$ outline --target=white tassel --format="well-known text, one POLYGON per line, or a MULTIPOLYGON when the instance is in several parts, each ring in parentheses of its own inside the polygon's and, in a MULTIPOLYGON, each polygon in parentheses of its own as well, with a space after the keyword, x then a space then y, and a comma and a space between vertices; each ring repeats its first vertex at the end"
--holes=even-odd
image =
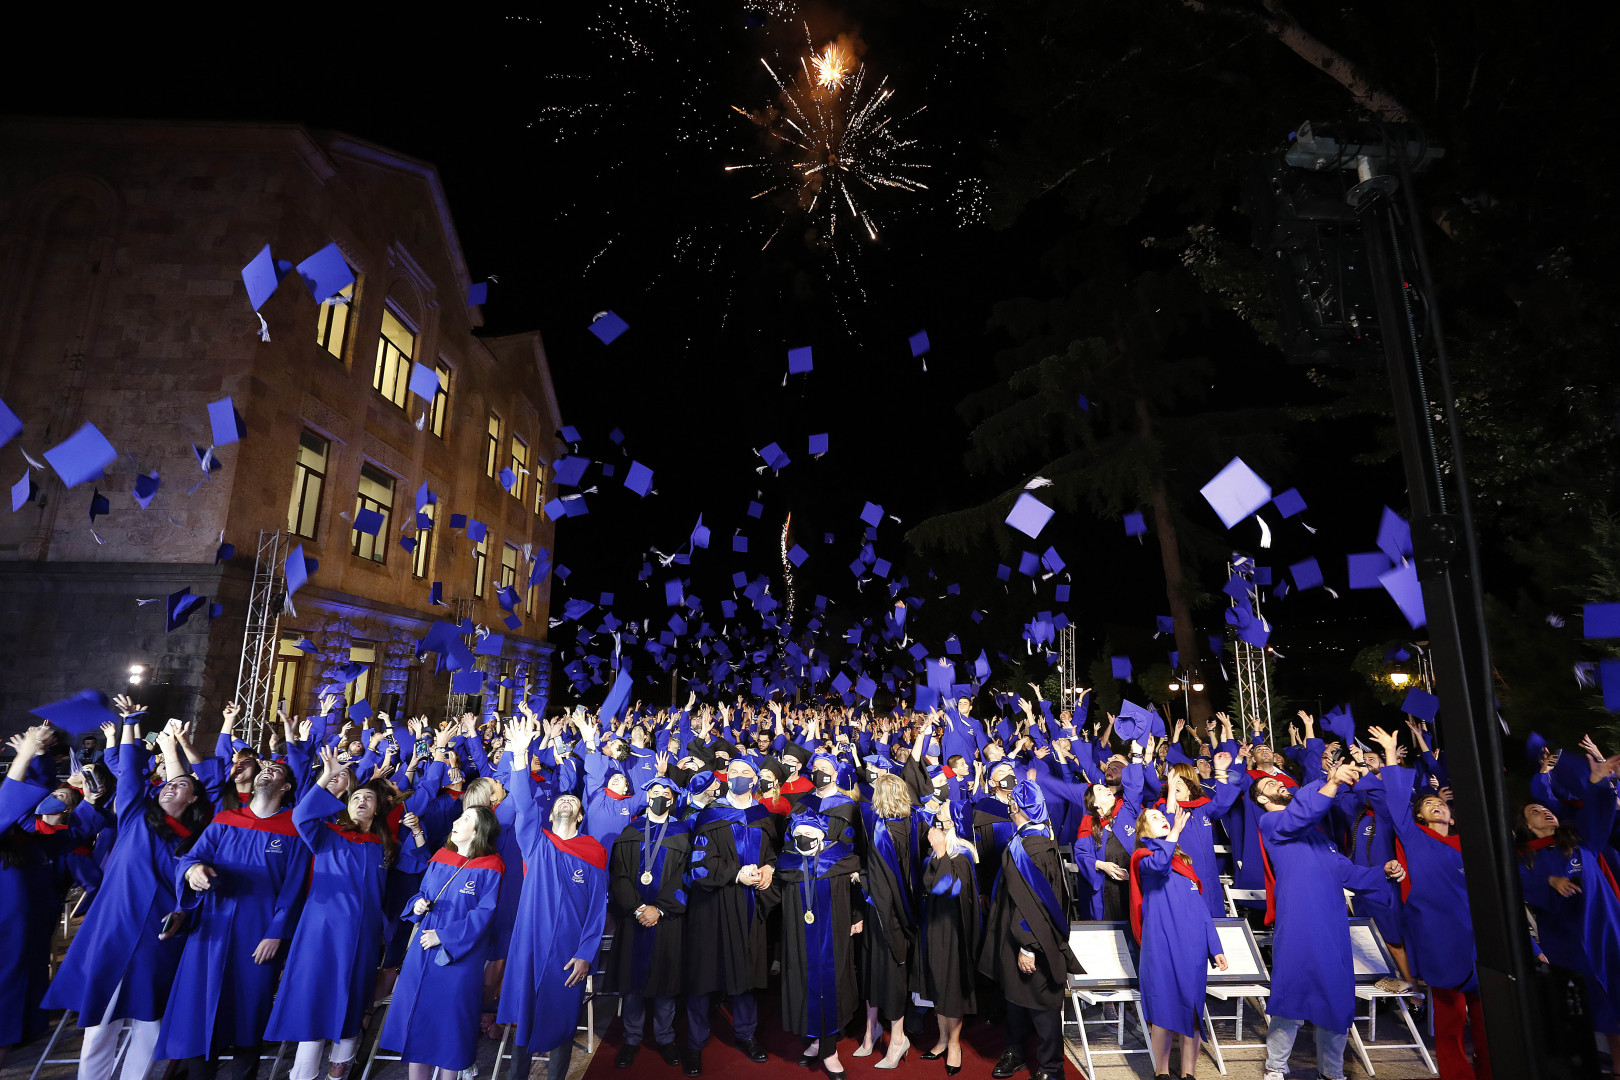
POLYGON ((1261 534, 1260 545, 1263 549, 1271 547, 1272 538, 1271 531, 1265 520, 1256 514, 1256 520, 1259 525, 1261 534))

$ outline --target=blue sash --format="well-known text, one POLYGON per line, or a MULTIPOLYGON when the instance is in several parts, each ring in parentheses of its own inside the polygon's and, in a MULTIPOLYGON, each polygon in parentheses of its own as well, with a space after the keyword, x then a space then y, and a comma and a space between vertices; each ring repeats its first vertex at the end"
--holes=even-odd
POLYGON ((803 924, 803 911, 796 913, 805 934, 806 958, 806 1032, 800 1033, 810 1038, 833 1036, 843 1027, 838 1005, 838 987, 834 956, 834 922, 831 898, 831 883, 823 875, 852 852, 848 845, 834 844, 823 849, 813 861, 808 863, 796 852, 786 852, 778 860, 777 871, 800 870, 802 877, 795 890, 816 918, 813 923, 803 924))
POLYGON ((1037 898, 1049 914, 1061 940, 1067 938, 1069 921, 1059 900, 1053 892, 1049 882, 1024 848, 1025 834, 1021 834, 1010 843, 1007 850, 1011 853, 1014 864, 1037 898))

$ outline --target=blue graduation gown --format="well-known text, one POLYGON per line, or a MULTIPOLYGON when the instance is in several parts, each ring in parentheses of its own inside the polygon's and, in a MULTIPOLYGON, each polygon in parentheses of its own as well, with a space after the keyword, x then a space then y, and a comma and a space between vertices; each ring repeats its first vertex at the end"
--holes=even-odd
POLYGON ((76 933, 45 1001, 45 1007, 75 1010, 81 1027, 101 1023, 112 1004, 112 1018, 151 1021, 162 1018, 184 943, 183 936, 158 941, 163 916, 178 909, 175 884, 178 863, 177 842, 150 829, 145 814, 152 797, 137 754, 122 754, 119 759, 115 799, 117 838, 104 866, 102 890, 76 933))
POLYGON ((1132 920, 1140 948, 1138 970, 1144 1010, 1148 1023, 1192 1038, 1200 1034, 1207 986, 1207 962, 1223 952, 1214 921, 1200 893, 1201 878, 1187 875, 1173 867, 1174 845, 1167 839, 1147 839, 1132 855, 1133 901, 1132 920))
POLYGON ((443 847, 433 857, 422 880, 420 891, 408 899, 400 917, 439 934, 441 945, 428 951, 421 948, 416 931, 412 935, 379 1039, 383 1047, 400 1052, 406 1061, 431 1064, 455 1073, 472 1065, 476 1059, 484 965, 506 866, 498 854, 467 859, 443 847), (417 898, 433 902, 433 908, 423 917, 412 913, 417 898), (440 965, 435 954, 448 955, 450 963, 440 965))
MULTIPOLYGON (((1234 869, 1233 888, 1246 890, 1259 890, 1266 887, 1265 869, 1258 848, 1259 822, 1269 815, 1250 799, 1245 798, 1237 802, 1233 812, 1227 818, 1229 834, 1233 842, 1233 851, 1238 864, 1234 869)), ((1247 770, 1252 784, 1266 778, 1278 780, 1291 790, 1298 791, 1298 785, 1292 778, 1283 773, 1270 774, 1260 770, 1247 770)))
POLYGON ((285 940, 292 934, 311 863, 310 851, 300 840, 289 809, 261 819, 244 808, 217 814, 196 843, 176 864, 175 889, 180 909, 189 913, 184 945, 156 1049, 158 1058, 202 1057, 211 1054, 216 1039, 223 1046, 257 1046, 263 1036, 275 993, 280 959, 286 955, 285 940), (183 880, 188 869, 202 863, 217 871, 207 892, 195 893, 183 880), (254 963, 253 954, 262 939, 282 940, 276 959, 266 964, 254 963))
POLYGON ((516 808, 511 798, 506 798, 493 810, 500 828, 497 853, 504 866, 511 868, 500 876, 499 893, 492 931, 489 936, 489 961, 502 960, 507 956, 519 909, 523 877, 522 851, 516 828, 516 808))
POLYGON ((1315 781, 1296 790, 1292 802, 1283 810, 1263 813, 1258 824, 1261 863, 1268 863, 1274 882, 1276 921, 1272 967, 1273 977, 1269 1008, 1272 1015, 1309 1022, 1334 1033, 1347 1032, 1355 1012, 1354 975, 1343 889, 1368 892, 1384 879, 1382 868, 1357 867, 1340 853, 1319 826, 1334 801, 1319 791, 1325 781, 1315 781))
MULTIPOLYGON (((1212 917, 1224 917, 1227 911, 1219 883, 1219 868, 1215 851, 1215 821, 1226 814, 1248 788, 1249 780, 1246 773, 1238 771, 1225 783, 1211 781, 1205 789, 1215 793, 1178 807, 1189 812, 1190 820, 1181 833, 1180 846, 1189 859, 1200 881, 1206 883, 1201 896, 1212 917)), ((1160 800, 1160 808, 1166 805, 1165 800, 1160 800)))
POLYGON ((595 963, 605 925, 607 884, 607 855, 601 844, 584 834, 564 841, 545 829, 537 814, 528 773, 519 769, 512 774, 511 798, 515 803, 516 827, 525 863, 524 882, 497 1014, 498 1023, 516 1023, 515 1043, 541 1053, 572 1039, 583 999, 584 981, 566 988, 566 964, 575 957, 595 963))
POLYGON ((292 815, 300 838, 313 855, 313 872, 304 908, 287 953, 285 971, 265 1035, 271 1041, 339 1040, 359 1033, 361 1018, 374 990, 386 920, 382 904, 387 872, 385 847, 374 834, 346 831, 324 819, 343 811, 344 803, 324 788, 315 784, 303 795, 292 815))
MULTIPOLYGON (((1358 865, 1378 868, 1395 858, 1395 831, 1392 825, 1383 786, 1374 781, 1363 781, 1364 790, 1342 791, 1336 803, 1347 825, 1351 861, 1358 865)), ((1357 917, 1371 917, 1387 943, 1401 945, 1405 939, 1399 885, 1386 879, 1382 888, 1354 897, 1353 909, 1357 917)))
POLYGON ((1413 975, 1432 986, 1477 993, 1476 952, 1459 838, 1445 837, 1415 822, 1412 810, 1412 797, 1416 776, 1413 769, 1385 765, 1380 776, 1397 840, 1397 856, 1409 875, 1401 884, 1413 975))
POLYGON ((20 826, 31 819, 36 805, 51 793, 52 788, 7 778, 0 782, 0 831, 14 854, 10 866, 0 862, 0 937, 0 1047, 29 1040, 43 1028, 45 1017, 39 1006, 48 984, 48 961, 53 926, 62 909, 54 886, 49 857, 87 840, 88 833, 74 828, 47 836, 29 833, 20 826))

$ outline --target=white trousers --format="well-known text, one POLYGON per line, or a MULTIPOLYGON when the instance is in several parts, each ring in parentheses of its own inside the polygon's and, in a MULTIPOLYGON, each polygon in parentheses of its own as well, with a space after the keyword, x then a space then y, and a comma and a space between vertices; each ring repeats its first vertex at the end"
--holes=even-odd
MULTIPOLYGON (((293 1064, 287 1080, 315 1080, 318 1073, 326 1041, 317 1039, 299 1042, 293 1064)), ((335 1065, 348 1063, 354 1059, 359 1036, 344 1039, 335 1044, 331 1056, 330 1064, 335 1065)))
POLYGON ((143 1080, 152 1063, 161 1024, 160 1020, 143 1021, 111 1018, 121 985, 110 997, 107 1013, 100 1024, 84 1027, 77 1080, 112 1080, 120 1034, 128 1028, 129 1042, 118 1076, 119 1080, 143 1080))

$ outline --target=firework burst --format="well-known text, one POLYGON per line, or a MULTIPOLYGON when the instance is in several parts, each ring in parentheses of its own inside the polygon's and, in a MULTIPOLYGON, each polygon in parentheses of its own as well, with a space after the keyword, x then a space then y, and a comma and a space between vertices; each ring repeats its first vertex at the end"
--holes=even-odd
MULTIPOLYGON (((883 78, 869 88, 866 69, 841 43, 831 43, 818 52, 812 44, 806 27, 807 49, 799 58, 800 74, 788 81, 766 59, 760 60, 779 90, 780 107, 758 111, 732 107, 763 129, 774 143, 785 144, 786 152, 772 155, 768 161, 726 167, 726 172, 752 170, 772 174, 770 184, 756 193, 755 198, 790 192, 796 197, 795 209, 812 219, 823 241, 836 251, 840 234, 848 235, 856 225, 871 241, 878 239, 878 226, 867 200, 882 189, 912 194, 928 189, 919 178, 926 165, 910 159, 917 142, 896 132, 901 122, 889 108, 895 92, 883 78)), ((761 248, 766 247, 782 232, 780 225, 761 248)))

